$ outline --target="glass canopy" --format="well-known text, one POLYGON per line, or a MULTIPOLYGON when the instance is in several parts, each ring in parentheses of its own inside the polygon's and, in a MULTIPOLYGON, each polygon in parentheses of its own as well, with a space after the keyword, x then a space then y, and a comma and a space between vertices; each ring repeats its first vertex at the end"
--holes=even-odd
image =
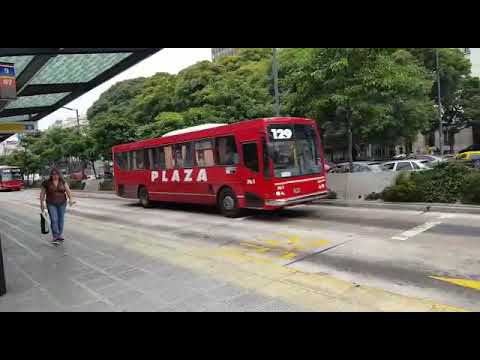
MULTIPOLYGON (((161 50, 161 48, 0 48, 0 63, 13 63, 15 67, 17 87, 17 99, 8 103, 0 102, 0 123, 28 121, 38 121, 61 107, 66 105, 80 96, 155 53, 161 50)), ((0 134, 0 142, 12 134, 0 134)))

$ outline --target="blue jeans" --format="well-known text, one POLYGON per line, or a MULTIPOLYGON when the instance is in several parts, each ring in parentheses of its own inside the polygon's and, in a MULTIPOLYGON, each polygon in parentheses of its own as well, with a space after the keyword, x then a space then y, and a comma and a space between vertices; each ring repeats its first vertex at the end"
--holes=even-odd
POLYGON ((64 217, 66 209, 66 203, 60 205, 52 204, 47 204, 48 211, 50 218, 52 234, 53 238, 56 239, 62 237, 63 233, 64 223, 64 217))

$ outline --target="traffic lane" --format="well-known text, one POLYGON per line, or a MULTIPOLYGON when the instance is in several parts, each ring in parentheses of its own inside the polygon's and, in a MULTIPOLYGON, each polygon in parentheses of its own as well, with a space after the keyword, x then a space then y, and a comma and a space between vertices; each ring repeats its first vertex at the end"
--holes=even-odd
MULTIPOLYGON (((417 267, 407 267, 400 266, 389 260, 374 260, 370 261, 357 257, 348 257, 328 252, 317 256, 311 257, 306 261, 294 264, 292 268, 305 272, 320 273, 326 273, 337 278, 359 284, 383 289, 395 293, 407 296, 418 297, 475 311, 480 311, 480 291, 465 287, 459 286, 435 279, 431 276, 436 272, 424 271, 417 267)), ((452 276, 451 274, 443 274, 448 278, 452 276)))
MULTIPOLYGON (((352 269, 353 279, 360 283, 369 284, 373 278, 384 288, 402 292, 407 288, 395 289, 399 274, 407 274, 402 281, 415 287, 408 295, 417 295, 422 282, 429 272, 421 265, 433 255, 431 250, 414 255, 420 246, 414 242, 401 242, 389 240, 390 236, 422 221, 411 221, 419 215, 415 212, 404 212, 397 214, 393 211, 379 213, 354 209, 342 210, 322 207, 318 209, 306 207, 297 208, 275 214, 267 213, 253 213, 250 217, 238 219, 227 219, 216 213, 214 209, 206 208, 201 206, 173 205, 151 209, 144 209, 130 202, 103 202, 96 199, 82 199, 76 208, 78 214, 67 218, 67 222, 75 222, 75 227, 66 227, 72 231, 86 225, 98 239, 115 236, 115 242, 142 242, 146 239, 178 251, 188 251, 193 247, 200 248, 205 245, 223 248, 237 246, 249 259, 262 258, 284 265, 294 262, 301 264, 302 260, 320 251, 324 257, 343 252, 343 268, 352 269), (387 222, 384 230, 380 227, 383 223, 377 221, 374 233, 367 236, 361 236, 357 234, 366 229, 372 230, 371 220, 379 217, 387 219, 394 217, 396 223, 387 222), (346 214, 353 223, 346 228, 345 222, 340 223, 315 217, 317 210, 329 220, 346 214), (386 270, 390 264, 398 263, 403 255, 407 260, 405 269, 411 272, 402 272, 391 265, 391 271, 386 270), (383 258, 383 266, 376 271, 360 264, 381 263, 383 258), (353 251, 353 255, 346 257, 345 251, 353 251), (131 237, 133 228, 137 232, 136 236, 131 237), (316 242, 316 249, 308 242, 316 242), (417 275, 421 280, 414 281, 417 275), (390 283, 383 284, 386 278, 390 283), (389 275, 382 277, 382 272, 389 275), (404 222, 401 229, 399 225, 404 222)), ((25 197, 21 202, 17 194, 8 205, 14 210, 21 206, 28 207, 27 213, 31 216, 33 225, 38 214, 36 202, 25 197)), ((329 263, 324 261, 325 272, 335 275, 338 271, 339 261, 329 263)), ((444 267, 445 254, 438 251, 433 253, 440 261, 440 268, 447 269, 443 274, 451 274, 448 266, 444 267)), ((442 283, 435 289, 440 289, 442 293, 451 293, 453 288, 442 283)), ((455 221, 472 222, 472 219, 445 219, 449 222, 455 221)), ((15 210, 16 215, 10 217, 11 222, 23 216, 15 210)), ((427 214, 421 220, 430 219, 433 215, 427 214)), ((438 271, 432 271, 432 275, 438 275, 438 271)), ((32 231, 39 231, 32 225, 32 231)), ((472 302, 464 302, 470 307, 472 302)), ((215 254, 222 257, 223 252, 215 254)), ((436 241, 441 247, 442 241, 436 241)), ((430 296, 429 292, 422 293, 430 296)))
MULTIPOLYGON (((426 222, 440 221, 439 214, 433 213, 420 214, 414 211, 374 210, 368 209, 340 208, 316 205, 289 209, 274 213, 260 212, 250 212, 250 216, 238 219, 227 219, 218 214, 214 208, 201 206, 174 204, 161 205, 152 209, 143 209, 134 202, 122 200, 118 202, 104 201, 97 199, 81 199, 77 206, 68 210, 72 214, 108 223, 122 225, 141 226, 164 234, 177 235, 178 240, 208 241, 221 245, 246 241, 254 242, 268 248, 277 243, 292 242, 288 238, 288 234, 293 236, 300 234, 302 239, 310 237, 316 241, 329 240, 330 246, 350 240, 354 241, 347 248, 362 242, 366 243, 356 247, 357 251, 367 253, 361 255, 397 253, 399 248, 397 242, 389 243, 392 237, 426 222), (379 242, 388 241, 380 253, 375 247, 365 246, 372 240, 379 242)), ((420 244, 413 242, 413 246, 405 246, 403 252, 411 264, 414 259, 419 259, 419 263, 429 263, 431 259, 435 260, 430 266, 445 258, 446 253, 465 251, 475 253, 479 249, 477 240, 480 227, 473 226, 479 217, 457 216, 443 219, 440 224, 429 231, 440 235, 445 230, 449 236, 442 236, 440 242, 437 237, 427 238, 420 244), (453 229, 457 230, 470 236, 455 236, 453 229)), ((33 196, 27 197, 25 191, 22 203, 28 203, 35 209, 38 205, 33 196)), ((310 245, 310 251, 317 250, 310 245)))
MULTIPOLYGON (((72 214, 112 224, 138 226, 176 237, 178 241, 206 241, 220 246, 235 243, 251 243, 261 246, 261 250, 278 248, 289 249, 292 241, 296 244, 298 256, 306 255, 346 241, 354 241, 347 248, 354 246, 361 255, 397 253, 399 244, 386 243, 381 252, 360 243, 371 241, 389 241, 394 236, 428 221, 438 220, 438 214, 430 213, 422 214, 412 211, 377 210, 318 206, 293 208, 274 213, 260 212, 251 212, 249 217, 237 219, 227 219, 218 214, 214 208, 202 206, 171 204, 161 205, 152 209, 144 209, 138 206, 135 201, 126 201, 114 202, 95 199, 81 199, 77 206, 69 210, 72 214), (315 247, 315 243, 322 245, 315 247)), ((441 225, 431 230, 436 232, 455 227, 473 236, 456 237, 448 236, 439 241, 435 238, 418 246, 414 243, 413 250, 403 252, 411 264, 413 259, 419 258, 418 263, 435 261, 430 265, 433 266, 445 257, 445 252, 460 251, 466 249, 469 253, 478 249, 474 236, 480 228, 470 226, 472 219, 459 217, 445 220, 441 225)), ((37 206, 36 201, 31 200, 26 202, 33 207, 37 206)))
MULTIPOLYGON (((364 209, 346 209, 300 207, 275 213, 251 212, 249 217, 237 220, 221 218, 212 208, 209 216, 220 222, 221 226, 213 231, 210 226, 197 225, 195 231, 185 230, 181 237, 187 237, 210 230, 212 238, 217 238, 221 232, 227 241, 224 245, 233 246, 237 245, 244 246, 242 254, 253 259, 261 258, 286 266, 316 259, 327 258, 327 262, 322 260, 323 272, 365 285, 376 286, 409 296, 418 296, 479 311, 479 292, 474 290, 451 285, 430 277, 442 275, 467 278, 478 272, 479 246, 474 240, 476 236, 462 237, 452 236, 448 233, 439 235, 436 227, 432 228, 432 235, 428 232, 417 238, 421 241, 401 242, 392 240, 391 236, 430 221, 441 220, 446 222, 439 225, 464 228, 464 233, 476 234, 480 228, 470 225, 476 223, 477 217, 461 216, 457 218, 434 213, 420 213, 413 211, 372 211, 364 209), (343 253, 353 251, 352 258, 335 258, 332 254, 343 253), (241 241, 242 237, 256 237, 254 241, 241 241), (308 244, 309 240, 323 246, 314 247, 308 244), (234 240, 232 234, 242 234, 238 239, 234 240), (260 229, 267 229, 263 234, 259 237, 260 229), (340 218, 345 220, 339 223, 334 220, 340 218), (351 277, 345 277, 345 268, 351 277), (249 226, 244 230, 244 222, 249 226)), ((204 207, 169 205, 165 211, 195 213, 199 211, 204 215, 204 207)))
MULTIPOLYGON (((214 208, 190 205, 166 204, 150 209, 143 209, 134 202, 121 202, 117 203, 92 199, 81 199, 75 207, 68 209, 69 214, 109 224, 115 227, 128 227, 155 231, 154 237, 167 237, 175 240, 177 244, 181 243, 191 246, 217 246, 237 245, 241 251, 255 256, 259 253, 265 254, 280 264, 284 264, 311 253, 353 237, 353 233, 345 233, 340 237, 329 231, 316 232, 312 229, 292 228, 290 224, 273 224, 257 220, 254 226, 243 223, 249 218, 229 219, 218 214, 214 208), (331 240, 325 241, 325 236, 331 240)), ((30 206, 32 210, 37 208, 36 200, 27 199, 21 202, 30 206)))
POLYGON ((368 260, 357 256, 351 257, 339 254, 332 251, 317 256, 311 257, 306 261, 294 264, 293 268, 302 271, 318 273, 325 273, 344 280, 364 285, 381 288, 389 291, 407 296, 419 297, 480 312, 480 291, 473 289, 452 284, 433 278, 433 276, 452 278, 470 279, 475 278, 480 281, 479 276, 455 275, 455 272, 431 270, 416 266, 405 267, 389 259, 372 259, 368 260))
POLYGON ((345 280, 382 288, 390 291, 409 296, 418 296, 453 305, 479 310, 480 298, 480 249, 479 242, 480 226, 467 226, 466 223, 473 224, 478 223, 478 216, 465 216, 445 219, 446 224, 440 224, 422 233, 416 235, 404 241, 395 240, 391 238, 357 237, 356 241, 309 258, 302 262, 294 264, 294 268, 311 272, 324 272, 345 280), (473 283, 473 288, 464 287, 433 278, 461 279, 473 283), (460 236, 450 231, 441 232, 445 229, 454 229, 464 227, 463 234, 469 234, 460 236))
MULTIPOLYGON (((322 207, 318 209, 308 207, 286 210, 276 214, 257 212, 247 218, 237 220, 225 219, 208 207, 210 214, 205 214, 206 207, 183 205, 169 205, 158 210, 162 213, 162 219, 173 214, 190 217, 193 212, 196 217, 200 216, 204 219, 188 227, 183 226, 176 234, 180 240, 190 238, 196 241, 212 241, 220 246, 238 244, 248 247, 247 253, 277 258, 277 262, 284 265, 322 251, 346 252, 351 249, 354 256, 370 261, 377 259, 400 264, 406 269, 414 269, 421 273, 430 275, 447 274, 454 276, 470 276, 478 272, 479 247, 475 240, 480 228, 468 225, 476 222, 476 217, 463 216, 443 219, 446 223, 430 230, 437 234, 444 228, 458 227, 472 236, 466 237, 450 236, 450 234, 430 236, 425 235, 421 241, 403 242, 393 241, 391 237, 410 227, 420 225, 424 222, 438 219, 439 215, 434 213, 420 214, 410 211, 396 213, 392 210, 371 211, 364 209, 339 210, 334 208, 322 207), (348 228, 344 220, 339 224, 334 219, 349 219, 352 223, 348 228), (293 252, 287 253, 275 250, 286 251, 293 248, 293 252), (336 250, 336 245, 343 245, 336 250), (244 223, 249 224, 246 229, 244 223), (372 226, 374 220, 376 227, 372 226), (317 246, 311 245, 313 241, 317 246)), ((153 229, 158 229, 159 224, 153 224, 147 219, 143 219, 153 229)), ((136 207, 130 203, 127 207, 136 207)))

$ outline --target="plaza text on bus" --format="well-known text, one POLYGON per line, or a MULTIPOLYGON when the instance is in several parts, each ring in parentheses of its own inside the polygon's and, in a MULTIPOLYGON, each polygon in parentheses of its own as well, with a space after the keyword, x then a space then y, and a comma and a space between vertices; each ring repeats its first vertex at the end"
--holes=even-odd
POLYGON ((268 210, 308 203, 326 196, 327 186, 322 149, 318 128, 313 120, 301 118, 267 118, 244 121, 228 125, 220 124, 208 124, 172 132, 160 138, 145 140, 133 143, 115 146, 113 150, 115 181, 115 188, 118 195, 127 198, 138 198, 143 206, 148 207, 152 201, 158 201, 217 205, 225 216, 237 216, 243 208, 251 208, 268 210))

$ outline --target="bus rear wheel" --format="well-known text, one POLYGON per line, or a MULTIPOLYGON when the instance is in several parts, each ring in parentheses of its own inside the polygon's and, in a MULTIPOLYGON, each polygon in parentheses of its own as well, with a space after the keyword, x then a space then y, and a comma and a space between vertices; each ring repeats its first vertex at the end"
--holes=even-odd
POLYGON ((151 207, 151 202, 149 196, 148 190, 144 187, 140 187, 138 195, 140 203, 144 208, 148 208, 151 207))
POLYGON ((233 190, 229 188, 224 188, 220 193, 218 199, 218 206, 220 211, 223 215, 227 217, 234 218, 240 216, 243 210, 239 208, 238 198, 233 190))

